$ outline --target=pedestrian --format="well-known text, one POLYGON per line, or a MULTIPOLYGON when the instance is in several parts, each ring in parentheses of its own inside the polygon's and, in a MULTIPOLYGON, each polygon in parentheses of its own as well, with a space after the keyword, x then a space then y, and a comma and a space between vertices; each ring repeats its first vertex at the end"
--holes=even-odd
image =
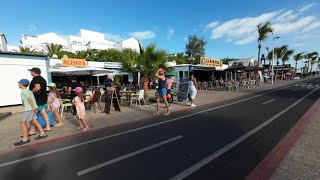
POLYGON ((21 90, 21 97, 24 110, 22 117, 22 120, 20 121, 20 125, 22 132, 22 139, 18 142, 13 145, 18 146, 23 145, 30 142, 29 136, 28 133, 28 129, 26 123, 29 122, 39 130, 40 134, 36 139, 40 139, 48 137, 47 136, 47 134, 46 134, 37 120, 37 116, 38 108, 33 92, 28 89, 27 88, 30 83, 29 80, 25 79, 21 79, 18 83, 20 83, 18 85, 21 90))
MULTIPOLYGON (((70 92, 71 98, 72 99, 73 99, 77 96, 75 90, 77 87, 82 87, 82 86, 78 81, 77 83, 77 79, 76 77, 72 77, 71 79, 71 83, 68 89, 69 94, 70 92)), ((73 115, 77 115, 75 114, 77 113, 75 105, 72 106, 73 114, 73 115)))
POLYGON ((160 68, 155 75, 158 79, 159 77, 158 84, 158 90, 157 103, 157 112, 153 114, 155 115, 159 115, 160 113, 160 99, 161 97, 166 106, 167 110, 167 112, 163 115, 170 115, 170 110, 166 95, 167 93, 166 84, 165 71, 164 69, 160 68))
MULTIPOLYGON (((170 109, 171 107, 171 106, 169 102, 173 102, 170 100, 172 99, 171 96, 172 98, 171 89, 173 84, 175 80, 174 76, 170 76, 172 77, 168 77, 166 81, 167 96, 169 93, 170 95, 169 96, 170 98, 167 97, 167 100, 169 104, 170 109)), ((165 108, 166 110, 166 107, 165 108)))
POLYGON ((62 119, 59 113, 59 110, 62 105, 62 102, 60 94, 56 87, 56 84, 54 83, 49 83, 48 85, 50 92, 48 96, 48 103, 47 103, 49 108, 50 108, 53 113, 55 117, 58 122, 55 126, 62 126, 63 124, 62 119))
POLYGON ((110 79, 108 75, 105 80, 105 87, 112 87, 113 85, 113 80, 111 78, 110 79))
POLYGON ((75 106, 77 110, 77 114, 79 125, 80 126, 76 129, 85 131, 89 130, 89 127, 86 121, 85 120, 85 114, 84 97, 81 87, 77 87, 75 90, 77 96, 72 100, 72 102, 75 106))
MULTIPOLYGON (((49 122, 49 117, 47 113, 47 94, 46 96, 47 83, 45 79, 41 76, 41 71, 39 68, 35 67, 29 70, 33 78, 29 86, 29 91, 30 89, 33 93, 35 97, 36 103, 38 107, 38 113, 40 113, 43 118, 44 118, 46 126, 44 129, 44 131, 51 131, 51 128, 49 122)), ((29 133, 29 135, 33 135, 36 134, 34 125, 31 125, 29 133)))
POLYGON ((196 105, 194 104, 194 100, 197 94, 198 88, 198 84, 196 78, 194 77, 192 72, 190 72, 189 75, 188 85, 189 99, 188 105, 192 106, 190 107, 195 107, 196 105))

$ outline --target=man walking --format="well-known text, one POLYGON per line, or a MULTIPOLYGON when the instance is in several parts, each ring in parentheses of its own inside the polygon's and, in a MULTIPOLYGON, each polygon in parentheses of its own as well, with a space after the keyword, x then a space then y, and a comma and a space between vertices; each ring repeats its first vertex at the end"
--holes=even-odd
MULTIPOLYGON (((29 91, 30 89, 33 93, 35 97, 36 103, 38 107, 38 111, 42 116, 44 118, 46 125, 46 126, 44 129, 44 131, 51 131, 51 128, 49 122, 49 118, 47 112, 47 97, 46 93, 47 83, 45 79, 41 76, 41 71, 39 68, 35 67, 29 70, 33 78, 29 86, 29 91)), ((35 131, 35 127, 32 123, 29 133, 29 135, 32 135, 36 133, 35 131)))

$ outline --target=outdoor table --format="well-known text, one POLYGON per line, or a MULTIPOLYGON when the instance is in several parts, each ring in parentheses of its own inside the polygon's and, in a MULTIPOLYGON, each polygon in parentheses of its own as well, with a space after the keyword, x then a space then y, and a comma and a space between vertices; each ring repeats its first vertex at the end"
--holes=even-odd
POLYGON ((129 95, 133 93, 134 95, 136 92, 137 91, 133 91, 129 90, 130 91, 119 91, 120 94, 126 94, 128 101, 130 107, 131 105, 131 95, 129 95))

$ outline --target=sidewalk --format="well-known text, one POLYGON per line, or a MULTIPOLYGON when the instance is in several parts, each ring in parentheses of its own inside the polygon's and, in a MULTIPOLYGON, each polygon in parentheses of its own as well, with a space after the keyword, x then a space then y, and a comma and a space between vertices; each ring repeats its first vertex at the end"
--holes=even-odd
MULTIPOLYGON (((131 123, 142 119, 151 118, 154 111, 155 113, 156 105, 154 104, 141 107, 134 105, 130 108, 125 106, 121 107, 122 112, 112 111, 110 115, 103 113, 94 113, 93 110, 86 111, 87 116, 86 118, 92 130, 109 127, 126 123, 131 123)), ((244 96, 280 87, 299 82, 306 79, 301 80, 278 81, 273 85, 270 84, 266 85, 238 91, 227 91, 203 90, 199 92, 195 102, 198 106, 230 100, 244 96)), ((0 108, 0 112, 13 112, 13 115, 0 122, 0 154, 10 151, 15 150, 13 143, 20 140, 20 129, 18 123, 21 117, 22 106, 18 106, 16 107, 0 108)), ((78 125, 75 117, 70 113, 63 113, 63 119, 64 125, 59 127, 53 127, 52 131, 48 133, 48 138, 36 141, 34 136, 30 137, 31 143, 28 145, 40 142, 53 140, 59 138, 67 138, 72 136, 81 134, 82 132, 76 129, 78 125)), ((191 108, 186 106, 186 102, 173 101, 171 112, 174 112, 191 108)), ((164 114, 165 110, 160 113, 164 114)), ((152 92, 150 92, 150 96, 152 96, 152 92)))

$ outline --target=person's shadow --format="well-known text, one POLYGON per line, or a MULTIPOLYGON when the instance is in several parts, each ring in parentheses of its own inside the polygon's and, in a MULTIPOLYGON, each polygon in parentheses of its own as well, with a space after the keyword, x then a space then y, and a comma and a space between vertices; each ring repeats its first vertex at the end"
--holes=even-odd
MULTIPOLYGON (((28 160, 11 165, 4 167, 0 168, 0 179, 5 180, 16 180, 20 179, 31 180, 42 180, 46 179, 45 177, 47 170, 48 166, 36 159, 32 159, 28 160)), ((22 153, 22 154, 19 159, 25 158, 26 157, 31 155, 29 154, 35 154, 35 151, 32 151, 27 153, 22 153)))

